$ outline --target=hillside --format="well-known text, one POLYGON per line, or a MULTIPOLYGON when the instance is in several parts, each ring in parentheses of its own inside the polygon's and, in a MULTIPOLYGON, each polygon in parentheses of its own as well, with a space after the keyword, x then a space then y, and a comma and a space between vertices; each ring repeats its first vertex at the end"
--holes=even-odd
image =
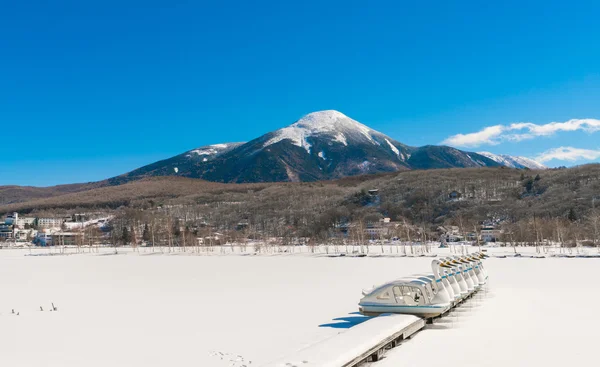
POLYGON ((101 181, 92 183, 74 184, 45 187, 17 186, 14 185, 8 186, 0 186, 0 206, 27 201, 52 197, 94 189, 108 185, 108 181, 101 181))
POLYGON ((528 171, 504 168, 481 168, 422 170, 350 177, 338 180, 309 183, 226 184, 176 177, 149 178, 119 186, 104 187, 82 192, 0 206, 0 212, 18 211, 22 212, 41 211, 60 213, 90 210, 102 210, 120 212, 120 208, 139 210, 141 215, 167 215, 166 207, 171 215, 192 220, 189 224, 208 223, 222 230, 233 230, 240 222, 247 222, 259 232, 276 234, 286 230, 298 234, 325 234, 337 224, 363 220, 373 220, 386 216, 396 220, 404 218, 413 223, 420 223, 425 226, 434 226, 446 223, 473 223, 487 218, 514 221, 525 220, 535 214, 538 219, 575 218, 586 221, 600 190, 600 165, 596 164, 567 169, 528 171), (452 192, 459 193, 455 200, 449 196, 452 192), (378 190, 374 196, 368 190, 378 190))
MULTIPOLYGON (((123 206, 133 206, 145 199, 157 203, 167 200, 222 189, 228 185, 211 182, 177 177, 152 177, 120 185, 102 185, 98 187, 85 189, 81 186, 78 191, 69 187, 67 194, 62 194, 53 188, 41 189, 40 194, 45 196, 24 201, 0 205, 0 212, 9 212, 13 211, 28 212, 35 210, 70 209, 77 208, 94 208, 113 209, 123 206)), ((236 189, 242 189, 241 185, 236 189)))

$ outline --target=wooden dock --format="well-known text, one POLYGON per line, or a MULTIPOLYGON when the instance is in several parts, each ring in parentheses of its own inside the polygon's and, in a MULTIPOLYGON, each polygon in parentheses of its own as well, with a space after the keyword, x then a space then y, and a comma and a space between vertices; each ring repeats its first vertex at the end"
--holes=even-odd
POLYGON ((373 318, 325 340, 305 348, 289 356, 262 366, 263 367, 353 367, 368 361, 378 361, 388 349, 395 347, 401 342, 425 327, 425 320, 411 315, 386 314, 373 318))

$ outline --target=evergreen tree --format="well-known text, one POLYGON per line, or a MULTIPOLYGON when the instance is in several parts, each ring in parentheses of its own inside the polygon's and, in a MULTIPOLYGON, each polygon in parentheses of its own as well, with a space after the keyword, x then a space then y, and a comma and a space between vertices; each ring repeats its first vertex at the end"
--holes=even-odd
POLYGON ((175 219, 174 223, 173 224, 173 236, 177 238, 181 235, 180 223, 179 219, 175 219))
POLYGON ((569 211, 568 215, 568 219, 572 222, 576 221, 578 218, 576 213, 574 209, 572 207, 569 211))
POLYGON ((531 192, 534 186, 534 180, 530 178, 525 182, 525 184, 524 185, 528 193, 531 192))
POLYGON ((131 235, 127 227, 123 227, 122 236, 122 241, 125 247, 126 246, 129 244, 129 243, 131 239, 131 235))
POLYGON ((147 242, 151 240, 151 234, 149 230, 149 229, 147 222, 144 226, 142 237, 143 241, 147 242))

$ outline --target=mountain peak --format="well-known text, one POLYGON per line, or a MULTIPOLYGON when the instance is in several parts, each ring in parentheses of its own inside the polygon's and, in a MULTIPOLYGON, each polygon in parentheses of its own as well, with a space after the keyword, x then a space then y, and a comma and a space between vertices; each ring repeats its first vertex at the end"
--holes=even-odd
POLYGON ((301 123, 307 124, 314 123, 319 123, 328 122, 332 123, 339 119, 350 119, 349 117, 342 113, 336 110, 324 110, 312 112, 304 116, 296 122, 296 124, 301 123))
POLYGON ((335 110, 324 110, 310 113, 304 116, 289 127, 297 127, 314 130, 316 132, 325 132, 334 130, 357 129, 367 131, 372 131, 370 128, 352 119, 340 112, 335 110))
POLYGON ((379 134, 374 130, 352 119, 340 112, 335 110, 324 110, 310 113, 304 116, 290 126, 280 129, 274 132, 272 137, 264 145, 264 147, 277 143, 283 140, 289 140, 295 145, 304 148, 310 153, 311 144, 307 140, 307 138, 317 136, 328 136, 335 142, 348 146, 349 141, 356 141, 369 142, 379 145, 372 137, 373 133, 379 134))

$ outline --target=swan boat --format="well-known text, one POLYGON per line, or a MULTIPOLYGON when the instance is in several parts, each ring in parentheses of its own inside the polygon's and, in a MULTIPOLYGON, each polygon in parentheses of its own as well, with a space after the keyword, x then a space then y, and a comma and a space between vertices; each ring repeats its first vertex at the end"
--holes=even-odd
POLYGON ((393 313, 414 315, 426 318, 431 318, 436 317, 448 311, 452 307, 452 303, 448 302, 440 302, 428 289, 423 281, 415 279, 400 279, 385 284, 374 289, 365 295, 359 304, 359 312, 364 315, 369 316, 376 316, 385 313, 393 313))
POLYGON ((437 317, 445 313, 481 288, 487 282, 487 275, 482 264, 483 254, 475 254, 467 256, 456 256, 433 260, 431 264, 432 274, 417 274, 401 278, 384 284, 363 292, 363 297, 359 303, 359 313, 368 316, 374 316, 386 313, 408 314, 426 318, 432 318, 437 317))

